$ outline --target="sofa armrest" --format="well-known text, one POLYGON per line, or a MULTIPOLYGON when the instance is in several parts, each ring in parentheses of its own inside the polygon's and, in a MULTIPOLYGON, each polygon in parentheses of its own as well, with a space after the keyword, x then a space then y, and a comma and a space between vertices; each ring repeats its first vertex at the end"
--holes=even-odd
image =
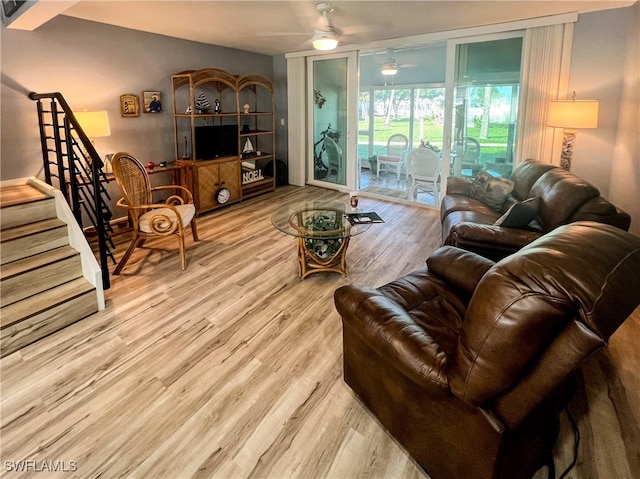
POLYGON ((417 384, 438 394, 449 396, 448 380, 445 373, 446 363, 446 355, 437 344, 411 317, 400 305, 388 298, 381 292, 373 288, 349 285, 338 288, 334 294, 335 305, 342 318, 344 327, 348 328, 356 334, 372 349, 394 367, 417 384))
POLYGON ((452 246, 443 246, 434 252, 427 260, 428 270, 456 289, 464 291, 467 295, 471 296, 483 275, 496 263, 480 255, 452 246))
POLYGON ((491 249, 501 250, 515 252, 536 239, 542 236, 542 232, 491 225, 468 222, 462 222, 450 227, 447 244, 464 248, 470 245, 483 245, 491 249))
POLYGON ((468 196, 473 182, 471 179, 452 176, 447 178, 446 193, 447 195, 452 194, 458 194, 468 196))

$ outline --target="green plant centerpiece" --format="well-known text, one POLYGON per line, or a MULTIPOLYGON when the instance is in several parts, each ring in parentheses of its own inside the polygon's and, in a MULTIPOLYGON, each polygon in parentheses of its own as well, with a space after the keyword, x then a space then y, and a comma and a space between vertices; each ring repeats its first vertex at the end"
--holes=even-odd
MULTIPOLYGON (((343 226, 343 220, 342 215, 337 212, 331 211, 324 211, 315 213, 306 219, 304 223, 304 228, 309 231, 320 232, 340 230, 343 226)), ((328 260, 334 257, 342 245, 344 238, 323 238, 320 233, 319 237, 308 237, 304 240, 307 249, 320 260, 328 260)))

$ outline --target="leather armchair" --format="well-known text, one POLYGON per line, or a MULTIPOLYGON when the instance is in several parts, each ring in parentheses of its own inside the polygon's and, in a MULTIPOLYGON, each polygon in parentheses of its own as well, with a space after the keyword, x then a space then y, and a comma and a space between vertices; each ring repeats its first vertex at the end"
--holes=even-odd
POLYGON ((573 379, 582 362, 594 352, 607 346, 608 338, 640 303, 637 273, 640 268, 640 239, 616 227, 594 222, 580 222, 558 228, 497 263, 457 247, 442 246, 427 261, 427 266, 379 288, 344 286, 335 291, 335 303, 343 322, 344 379, 375 417, 433 479, 472 477, 476 479, 530 479, 543 464, 553 465, 552 448, 559 430, 559 414, 572 392, 573 379))

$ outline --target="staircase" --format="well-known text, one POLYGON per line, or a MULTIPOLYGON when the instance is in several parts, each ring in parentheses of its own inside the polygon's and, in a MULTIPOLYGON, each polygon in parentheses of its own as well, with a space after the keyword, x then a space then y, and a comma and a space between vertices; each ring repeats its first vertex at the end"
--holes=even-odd
POLYGON ((98 311, 103 299, 97 292, 95 287, 83 275, 83 267, 80 253, 70 245, 67 223, 57 217, 56 199, 52 194, 28 184, 4 185, 0 188, 0 223, 1 227, 0 242, 0 353, 4 356, 13 352, 98 311))
POLYGON ((115 264, 113 253, 115 246, 110 236, 113 231, 110 222, 112 214, 106 202, 111 199, 105 186, 107 178, 103 170, 104 165, 95 148, 77 120, 73 112, 61 93, 39 93, 31 92, 28 97, 36 102, 42 152, 44 181, 59 190, 70 207, 79 226, 83 229, 83 222, 88 222, 97 234, 99 257, 103 276, 102 283, 104 288, 108 290, 110 283, 108 264, 108 258, 115 264))

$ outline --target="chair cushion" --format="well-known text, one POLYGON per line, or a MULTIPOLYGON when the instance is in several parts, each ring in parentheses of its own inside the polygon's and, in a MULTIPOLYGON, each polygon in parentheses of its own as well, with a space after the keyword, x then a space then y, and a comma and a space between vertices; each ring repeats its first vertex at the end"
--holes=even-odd
POLYGON ((398 155, 382 155, 378 156, 378 161, 393 162, 400 162, 402 159, 402 157, 398 155))
POLYGON ((510 193, 514 190, 514 181, 502 178, 494 178, 485 170, 481 170, 472 184, 470 189, 469 196, 483 202, 494 210, 499 211, 510 193))
POLYGON ((540 199, 539 197, 534 197, 521 202, 514 203, 494 224, 494 225, 512 228, 525 228, 535 217, 539 209, 540 199))
MULTIPOLYGON (((139 219, 139 227, 141 232, 148 233, 155 233, 151 228, 150 224, 154 217, 160 216, 156 225, 156 230, 165 231, 173 230, 172 225, 176 223, 177 219, 174 211, 170 208, 156 208, 141 215, 139 219), (170 219, 169 222, 165 217, 163 220, 162 215, 170 219)), ((195 214, 195 206, 192 204, 183 204, 175 206, 182 221, 182 226, 185 227, 189 225, 195 214)))

